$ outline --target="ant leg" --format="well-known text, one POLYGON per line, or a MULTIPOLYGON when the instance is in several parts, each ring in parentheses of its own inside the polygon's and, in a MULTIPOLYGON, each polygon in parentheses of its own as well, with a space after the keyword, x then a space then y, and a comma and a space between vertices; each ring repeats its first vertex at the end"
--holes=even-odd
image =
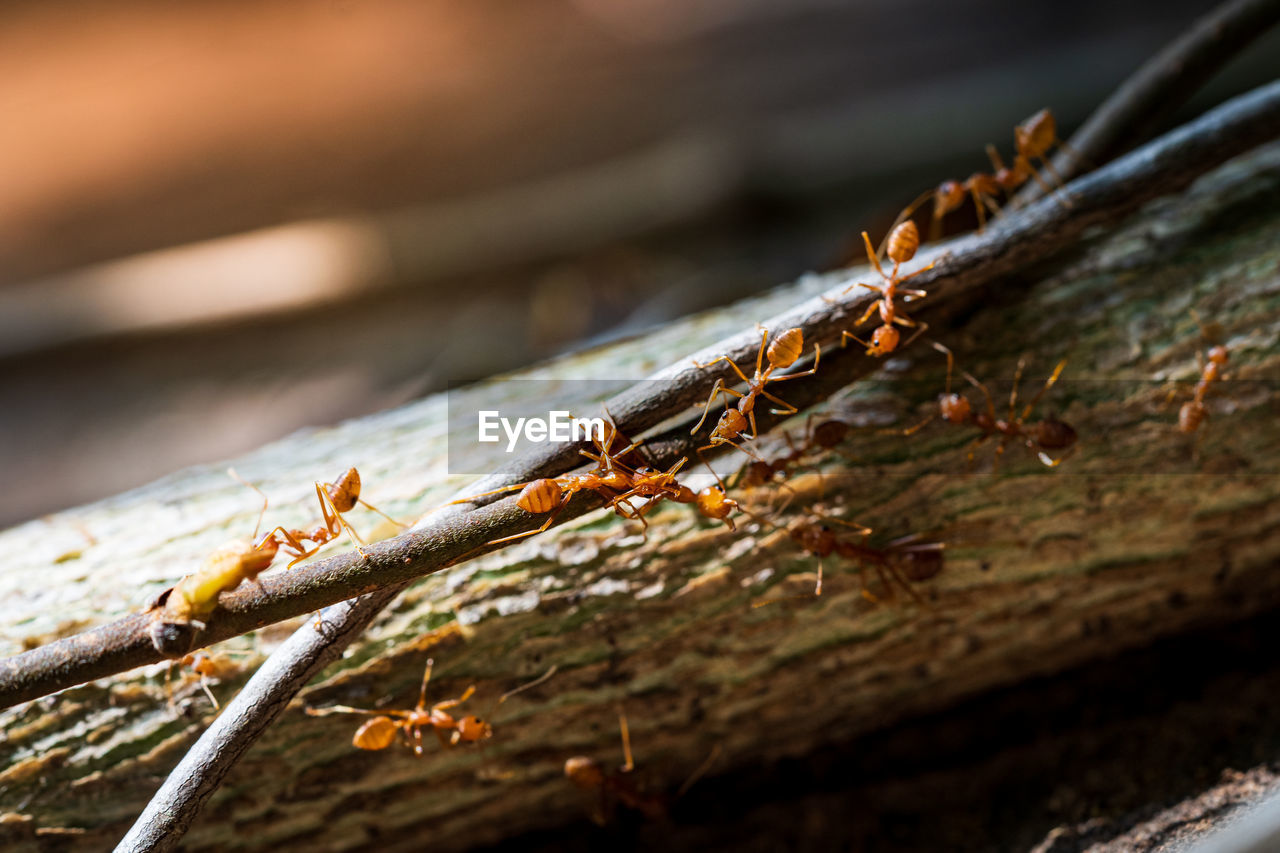
POLYGON ((862 235, 868 258, 872 266, 882 278, 888 281, 892 280, 889 276, 885 274, 875 251, 872 246, 867 232, 863 230, 862 235))
POLYGON ((628 722, 624 710, 620 704, 618 709, 620 730, 624 756, 624 764, 619 770, 624 773, 631 772, 635 766, 631 747, 628 722))
POLYGON ((789 415, 798 413, 798 409, 785 401, 766 391, 761 390, 761 395, 783 407, 782 409, 771 409, 770 411, 775 414, 780 414, 789 415))
POLYGON ((316 483, 317 492, 321 499, 323 519, 327 528, 336 536, 340 530, 345 530, 351 537, 355 545, 355 549, 363 558, 368 559, 368 555, 361 546, 365 544, 363 540, 337 509, 325 491, 321 488, 321 484, 316 483), (333 528, 336 523, 338 529, 333 528))
MULTIPOLYGON (((864 313, 853 325, 860 326, 879 310, 884 301, 883 296, 881 299, 873 301, 864 313)), ((874 291, 883 294, 883 289, 872 285, 868 285, 860 282, 857 285, 874 291)))
POLYGON ((408 525, 400 522, 392 518, 381 510, 365 501, 363 499, 357 498, 357 502, 366 508, 380 515, 385 519, 398 527, 407 529, 408 525))
MULTIPOLYGON (((932 270, 936 264, 936 261, 932 261, 926 266, 914 272, 896 279, 897 284, 901 284, 917 276, 932 270)), ((920 291, 911 291, 914 293, 920 293, 920 291)))
POLYGON ((971 185, 970 188, 970 193, 977 216, 978 220, 978 225, 977 232, 981 233, 985 230, 986 222, 986 214, 982 200, 981 195, 976 187, 971 185))
POLYGON ((1054 370, 1041 389, 1031 400, 1026 406, 1017 422, 1021 423, 1030 415, 1035 406, 1043 396, 1056 382, 1065 368, 1067 361, 1064 359, 1057 364, 1054 370))
POLYGON ((259 494, 263 499, 263 505, 259 515, 258 521, 255 525, 254 532, 251 538, 256 538, 263 518, 268 506, 268 500, 266 495, 259 488, 240 477, 234 468, 229 467, 227 470, 228 475, 242 484, 249 487, 259 494))
POLYGON ((904 348, 908 346, 923 334, 929 328, 928 324, 922 321, 915 321, 900 312, 895 318, 895 322, 905 327, 913 327, 917 329, 906 341, 900 344, 898 348, 904 348))
POLYGON ((475 693, 476 689, 475 685, 470 685, 460 697, 446 700, 436 703, 432 706, 432 710, 446 710, 454 708, 466 702, 475 693))
POLYGON ((207 698, 208 698, 215 710, 220 710, 220 706, 216 698, 209 687, 207 676, 201 673, 200 680, 200 685, 207 698))
MULTIPOLYGON (((1056 459, 1051 458, 1042 450, 1037 452, 1037 457, 1042 464, 1052 468, 1058 466, 1078 450, 1080 445, 1076 444, 1071 447, 1059 457, 1056 459)), ((1027 446, 1035 451, 1035 447, 1032 442, 1028 441, 1027 446)))
POLYGON ((851 332, 844 330, 842 331, 841 346, 844 347, 847 340, 851 338, 856 341, 860 345, 869 349, 873 346, 868 342, 861 339, 851 332))
POLYGON ((480 493, 451 501, 444 505, 452 505, 471 502, 478 498, 494 495, 521 489, 525 487, 529 483, 519 483, 480 493))
POLYGON ((962 374, 968 381, 982 392, 986 401, 989 418, 993 424, 996 420, 994 409, 993 400, 989 391, 985 385, 979 381, 965 370, 962 374))
POLYGON ((717 744, 711 751, 709 755, 678 789, 675 795, 677 799, 681 797, 699 780, 706 774, 719 756, 721 751, 721 745, 717 744))
MULTIPOLYGON (((815 343, 815 361, 813 366, 807 370, 795 373, 791 373, 775 377, 771 377, 766 381, 775 383, 804 377, 815 374, 818 369, 820 358, 820 345, 815 343)), ((771 396, 762 390, 761 392, 767 396, 771 396)))
POLYGON ((942 354, 947 358, 947 373, 944 394, 951 395, 951 386, 954 367, 954 356, 951 350, 944 345, 935 341, 931 341, 933 348, 942 354))
MULTIPOLYGON (((883 257, 887 248, 888 238, 895 228, 915 213, 918 208, 930 199, 935 199, 934 212, 934 219, 939 225, 942 217, 937 214, 938 206, 936 202, 937 189, 931 189, 924 192, 905 208, 899 214, 888 230, 875 252, 876 257, 883 257)), ((935 240, 937 236, 931 236, 930 240, 935 240)))
POLYGON ((1042 156, 1039 159, 1043 167, 1053 179, 1056 185, 1053 191, 1054 195, 1059 197, 1062 204, 1066 207, 1074 207, 1069 195, 1065 190, 1065 183, 1062 178, 1053 165, 1050 159, 1042 156))
POLYGON ((485 547, 493 545, 502 544, 542 533, 550 527, 560 512, 568 503, 567 497, 553 510, 552 510, 544 524, 535 529, 499 539, 486 543, 485 547))

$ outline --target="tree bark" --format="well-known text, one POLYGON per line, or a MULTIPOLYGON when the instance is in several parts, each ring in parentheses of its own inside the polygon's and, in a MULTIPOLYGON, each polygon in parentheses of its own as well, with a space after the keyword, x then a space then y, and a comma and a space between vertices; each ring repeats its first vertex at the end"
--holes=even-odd
MULTIPOLYGON (((438 662, 428 696, 435 702, 478 686, 466 709, 491 717, 497 733, 483 751, 430 745, 421 759, 399 745, 377 754, 351 748, 357 716, 309 717, 291 708, 236 769, 186 839, 187 850, 306 848, 460 849, 578 820, 592 808, 562 777, 563 760, 582 753, 611 766, 622 762, 615 709, 626 709, 643 786, 671 793, 718 747, 712 774, 817 751, 903 719, 952 706, 959 700, 1201 627, 1242 619, 1280 604, 1280 516, 1275 389, 1280 311, 1280 259, 1275 242, 1280 151, 1274 144, 1236 161, 1044 265, 1030 288, 992 288, 980 308, 926 334, 953 349, 960 367, 989 384, 1000 410, 1018 360, 1026 360, 1023 400, 1066 358, 1064 378, 1041 400, 1031 420, 1053 410, 1080 434, 1080 450, 1051 471, 1014 443, 992 472, 993 441, 977 448, 971 473, 965 457, 974 431, 936 422, 909 436, 880 434, 875 427, 914 425, 932 411, 946 371, 944 358, 920 342, 826 409, 865 427, 815 472, 799 472, 784 489, 754 490, 741 499, 770 523, 741 522, 735 533, 674 506, 652 513, 647 542, 630 526, 600 513, 420 582, 302 697, 308 706, 411 707, 427 656, 438 662), (822 598, 810 598, 817 566, 778 529, 821 507, 826 514, 872 526, 874 545, 911 533, 947 544, 947 569, 917 588, 923 604, 871 581, 869 602, 854 567, 828 557, 822 598), (1203 347, 1193 308, 1231 350, 1230 380, 1214 387, 1202 437, 1185 437, 1174 428, 1203 347), (498 696, 555 664, 553 679, 494 708, 498 696)), ((8 849, 100 849, 120 837, 212 711, 194 681, 180 684, 176 711, 166 703, 162 669, 149 667, 3 712, 0 836, 8 849)), ((2 608, 10 652, 135 610, 147 591, 172 583, 220 543, 252 529, 256 499, 214 469, 193 469, 117 498, 0 534, 9 565, 2 608)), ((309 481, 357 463, 370 501, 401 518, 421 513, 458 485, 445 481, 445 400, 435 397, 393 412, 285 440, 235 463, 237 470, 273 497, 272 523, 306 523, 309 481)), ((804 280, 771 294, 530 372, 545 377, 635 374, 754 322, 821 288, 804 280)), ((248 652, 212 691, 227 698, 280 635, 274 627, 228 645, 248 652)), ((976 405, 981 395, 956 376, 976 405)))

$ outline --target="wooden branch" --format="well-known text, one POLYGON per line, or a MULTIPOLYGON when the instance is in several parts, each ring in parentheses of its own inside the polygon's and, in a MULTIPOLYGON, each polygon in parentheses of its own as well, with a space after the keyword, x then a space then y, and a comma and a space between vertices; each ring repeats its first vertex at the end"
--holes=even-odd
MULTIPOLYGON (((1211 167, 1280 133, 1280 82, 1233 100, 1137 152, 1071 185, 1072 206, 1066 207, 1049 198, 1006 220, 1004 226, 951 243, 932 269, 913 280, 932 294, 920 316, 935 323, 975 288, 1027 267, 1070 245, 1085 228, 1118 219, 1144 201, 1184 186, 1211 167)), ((368 561, 351 554, 320 562, 309 569, 263 577, 261 591, 250 588, 228 595, 201 642, 211 643, 439 569, 487 541, 528 528, 529 517, 507 502, 483 514, 467 516, 465 523, 445 520, 429 531, 420 530, 373 549, 368 561)), ((162 659, 149 640, 147 618, 133 614, 122 621, 0 661, 0 707, 9 706, 83 681, 162 659)), ((711 381, 731 376, 727 364, 701 371, 684 359, 654 375, 639 391, 621 394, 608 403, 623 431, 634 436, 701 401, 711 381)), ((816 298, 769 321, 772 329, 801 326, 808 340, 832 342, 851 324, 868 299, 841 297, 848 284, 843 280, 823 298, 816 298)), ((577 464, 579 445, 561 445, 547 456, 525 460, 476 484, 475 491, 562 472, 577 464)), ((695 354, 703 360, 723 353, 740 362, 753 357, 760 338, 749 330, 695 354)), ((868 359, 861 370, 871 370, 876 363, 868 359)))
MULTIPOLYGON (((1033 275, 969 293, 982 310, 940 298, 930 333, 954 348, 961 366, 994 386, 1026 355, 1030 382, 1068 357, 1067 376, 1041 404, 1077 426, 1082 451, 1052 472, 1011 446, 1000 476, 964 471, 969 432, 937 423, 912 437, 864 435, 852 455, 828 459, 824 478, 797 477, 781 526, 812 506, 876 527, 876 542, 914 531, 948 542, 948 570, 923 588, 927 609, 898 598, 875 607, 862 598, 855 568, 828 560, 826 594, 752 609, 752 602, 811 591, 815 566, 769 526, 731 533, 697 521, 681 508, 654 513, 648 544, 610 519, 582 519, 549 535, 420 582, 305 700, 311 705, 409 706, 428 652, 440 662, 430 695, 443 699, 477 683, 476 712, 485 712, 500 693, 558 664, 561 674, 492 714, 497 734, 482 757, 458 748, 420 760, 401 750, 360 754, 347 744, 357 721, 286 712, 228 776, 185 842, 193 849, 322 844, 335 847, 410 844, 429 833, 435 848, 460 849, 581 816, 587 809, 561 777, 563 759, 584 752, 611 764, 620 761, 613 707, 622 699, 631 718, 640 778, 653 790, 673 788, 720 744, 716 773, 800 753, 1014 680, 1044 674, 1196 625, 1237 618, 1280 603, 1280 528, 1274 420, 1280 306, 1274 289, 1277 153, 1272 146, 1207 176, 1192 192, 1160 202, 1033 275), (1176 410, 1162 407, 1167 379, 1191 380, 1200 341, 1188 307, 1222 325, 1237 382, 1215 392, 1209 430, 1199 448, 1172 428, 1176 410), (496 785, 476 780, 480 769, 504 778, 496 785)), ((29 819, 0 822, 0 838, 11 850, 37 849, 36 830, 85 830, 67 845, 96 850, 125 831, 161 775, 189 745, 199 725, 169 710, 153 674, 137 673, 5 713, 0 809, 29 819)), ((900 378, 908 360, 919 386, 867 384, 837 407, 847 418, 906 425, 930 410, 942 382, 943 359, 922 346, 880 376, 900 378)), ((611 369, 695 334, 704 342, 796 301, 792 290, 611 351, 611 369)), ((406 417, 378 419, 387 460, 368 481, 387 487, 396 468, 423 464, 405 454, 406 417)), ((291 446, 312 468, 325 435, 311 435, 291 446)), ((439 502, 440 494, 413 492, 416 511, 439 502)), ((243 679, 231 676, 214 690, 223 697, 243 679)), ((830 290, 826 280, 807 283, 810 293, 830 290)), ((346 437, 353 446, 374 439, 366 433, 346 437)))

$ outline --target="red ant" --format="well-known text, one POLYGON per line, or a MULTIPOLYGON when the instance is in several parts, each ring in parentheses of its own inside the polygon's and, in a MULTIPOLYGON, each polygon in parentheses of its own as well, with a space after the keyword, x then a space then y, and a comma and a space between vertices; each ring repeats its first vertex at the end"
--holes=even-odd
MULTIPOLYGON (((996 148, 988 143, 986 151, 994 169, 994 174, 976 172, 962 183, 949 179, 922 194, 899 214, 895 225, 909 218, 924 203, 933 200, 930 234, 931 241, 939 237, 942 219, 963 204, 967 196, 972 199, 978 220, 978 232, 985 230, 987 211, 997 216, 1001 212, 995 196, 1002 192, 1007 198, 1033 177, 1045 192, 1053 192, 1054 188, 1042 180, 1030 160, 1038 159, 1060 188, 1063 182, 1046 156, 1053 146, 1066 147, 1056 134, 1056 122, 1050 110, 1043 109, 1015 127, 1015 156, 1011 166, 1006 167, 996 148)), ((1064 205, 1071 206, 1070 198, 1062 196, 1064 205)))
POLYGON ((639 520, 647 531, 648 523, 644 516, 663 499, 693 505, 703 517, 724 521, 731 531, 736 528, 730 514, 740 506, 725 494, 723 487, 709 486, 697 492, 676 481, 676 474, 689 460, 684 456, 664 472, 645 466, 633 469, 622 464, 617 458, 624 454, 610 455, 601 445, 601 454, 597 456, 584 450, 583 455, 597 462, 598 467, 620 473, 629 480, 627 490, 612 497, 611 505, 620 517, 639 520), (645 505, 638 509, 628 502, 633 496, 649 499, 645 505))
POLYGON ((649 820, 660 821, 666 819, 672 802, 685 794, 708 770, 720 751, 718 745, 708 757, 681 786, 674 797, 643 792, 633 781, 630 775, 635 766, 632 754, 627 719, 624 712, 619 709, 619 720, 625 763, 617 772, 609 773, 596 760, 586 756, 575 756, 566 760, 564 767, 565 776, 574 785, 589 794, 599 796, 592 810, 593 821, 602 826, 608 822, 617 803, 640 813, 649 820))
POLYGON ((264 536, 263 542, 273 538, 297 555, 289 564, 288 569, 313 555, 329 542, 341 535, 343 530, 349 533, 356 544, 356 550, 363 557, 368 557, 361 547, 365 542, 341 515, 352 510, 358 502, 396 525, 404 527, 377 508, 360 499, 361 483, 360 475, 355 467, 351 467, 334 483, 315 483, 315 490, 322 514, 322 523, 310 531, 277 527, 264 536), (309 549, 303 545, 303 539, 315 544, 309 549))
MULTIPOLYGON (((869 591, 864 570, 868 565, 874 569, 883 587, 892 595, 894 582, 908 592, 917 603, 925 604, 911 583, 929 580, 944 569, 944 543, 913 544, 920 537, 914 534, 891 541, 883 548, 873 548, 864 541, 872 532, 870 528, 836 519, 799 520, 788 529, 788 536, 804 551, 819 559, 817 579, 812 596, 821 597, 823 587, 823 560, 833 554, 852 562, 858 567, 862 596, 871 602, 878 603, 879 599, 869 591), (826 521, 854 528, 862 538, 863 542, 855 542, 838 535, 826 521)), ((763 606, 781 599, 769 599, 754 606, 763 606)))
MULTIPOLYGON (((1207 352, 1207 357, 1197 350, 1197 362, 1201 375, 1195 387, 1193 399, 1183 404, 1179 410, 1178 421, 1178 430, 1184 434, 1195 433, 1209 414, 1205 400, 1213 384, 1223 378, 1223 372, 1229 361, 1229 353, 1226 347, 1221 345, 1212 345, 1207 352)), ((1193 311, 1192 316, 1200 327, 1202 338, 1210 342, 1217 337, 1217 333, 1211 334, 1201 322, 1199 316, 1193 311)))
POLYGON ((782 434, 789 452, 772 460, 757 459, 746 464, 741 470, 736 485, 750 489, 773 483, 780 476, 785 479, 795 467, 799 466, 808 455, 816 451, 831 450, 843 442, 847 436, 850 428, 849 423, 833 418, 828 418, 814 427, 813 422, 818 415, 813 412, 806 421, 804 436, 798 446, 787 431, 782 434))
MULTIPOLYGON (((193 673, 199 676, 199 685, 216 711, 220 706, 209 685, 209 679, 223 679, 236 675, 240 670, 240 666, 231 659, 230 653, 203 651, 187 654, 178 662, 179 666, 189 667, 193 673)), ((170 670, 166 672, 166 691, 169 692, 169 683, 173 664, 170 664, 170 670)), ((172 695, 170 691, 170 705, 173 706, 172 695)))
MULTIPOLYGON (((878 310, 882 325, 874 330, 870 342, 863 341, 849 331, 842 331, 842 344, 850 337, 865 347, 868 355, 883 356, 899 348, 900 334, 894 324, 918 329, 903 345, 907 346, 928 328, 927 324, 919 323, 909 317, 897 307, 896 300, 899 286, 910 279, 933 268, 933 263, 906 276, 899 276, 900 266, 914 258, 919 245, 919 232, 914 222, 909 219, 895 226, 888 238, 888 255, 894 264, 891 274, 886 274, 882 268, 866 231, 862 232, 868 259, 877 272, 885 281, 885 285, 872 285, 858 282, 846 289, 845 293, 858 286, 880 293, 880 297, 872 303, 854 325, 862 325, 878 310)), ((928 295, 922 290, 901 289, 903 294, 919 298, 928 295)))
POLYGON ((967 397, 950 391, 955 357, 948 348, 934 341, 933 347, 946 356, 948 365, 945 391, 939 398, 939 411, 920 423, 899 432, 903 435, 913 434, 939 416, 948 423, 957 425, 970 424, 982 432, 971 445, 968 457, 971 465, 978 445, 997 434, 1002 437, 996 451, 996 465, 1011 440, 1021 440, 1047 467, 1056 467, 1072 452, 1077 440, 1077 433, 1070 425, 1052 416, 1037 422, 1027 423, 1027 419, 1040 399, 1058 379, 1066 364, 1066 360, 1060 361, 1041 389, 1017 415, 1017 392, 1025 361, 1019 360, 1011 392, 1007 419, 996 418, 992 397, 986 386, 967 372, 963 372, 965 378, 982 392, 986 400, 986 412, 974 411, 967 397), (1045 450, 1067 450, 1057 460, 1050 457, 1045 450))
MULTIPOLYGON (((427 708, 426 703, 426 690, 431 677, 434 663, 433 659, 428 659, 421 684, 418 702, 414 708, 405 710, 370 710, 338 705, 322 708, 306 708, 305 713, 310 716, 326 716, 337 713, 346 713, 373 716, 357 729, 352 738, 353 747, 373 751, 386 749, 395 741, 397 734, 402 734, 416 756, 423 755, 423 729, 433 730, 441 745, 447 747, 465 743, 479 743, 493 736, 492 726, 480 717, 470 715, 458 718, 447 712, 465 702, 475 693, 475 685, 469 686, 459 698, 440 701, 427 708)), ((495 703, 494 710, 509 698, 549 679, 557 671, 554 665, 548 672, 533 681, 504 694, 495 703)))
POLYGON ((751 431, 749 438, 753 440, 759 436, 753 411, 757 397, 762 396, 783 407, 773 411, 783 414, 793 414, 799 410, 765 390, 766 385, 812 375, 817 371, 820 358, 820 347, 815 343, 815 363, 809 370, 782 376, 773 376, 775 370, 788 368, 798 360, 803 351, 803 334, 801 328, 790 328, 777 335, 770 344, 768 329, 758 327, 762 334, 754 375, 749 379, 729 356, 722 355, 705 364, 694 361, 695 367, 706 368, 721 361, 728 362, 736 374, 748 387, 744 393, 727 387, 723 379, 717 379, 705 406, 702 417, 690 432, 692 436, 701 429, 718 394, 722 395, 726 408, 712 432, 709 444, 699 449, 699 455, 704 450, 726 444, 736 447, 752 456, 756 456, 736 441, 749 427, 751 431), (729 407, 729 396, 738 397, 736 407, 729 407), (767 357, 768 366, 763 365, 767 357))

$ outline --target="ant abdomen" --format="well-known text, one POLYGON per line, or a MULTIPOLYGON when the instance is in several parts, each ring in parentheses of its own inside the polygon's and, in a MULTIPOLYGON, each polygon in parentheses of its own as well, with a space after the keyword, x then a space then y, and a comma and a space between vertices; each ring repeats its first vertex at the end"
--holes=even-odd
POLYGON ((537 514, 549 513, 561 504, 561 490, 559 484, 553 479, 544 478, 531 482, 522 489, 517 501, 517 506, 530 513, 537 514))
POLYGON ((920 243, 920 237, 918 229, 913 220, 908 219, 894 228, 889 236, 887 252, 889 258, 896 264, 901 264, 910 261, 915 255, 920 243))
POLYGON ((1078 437, 1075 429, 1066 423, 1051 416, 1034 425, 1034 441, 1040 448, 1053 450, 1066 449, 1074 445, 1078 437))
POLYGON ((767 348, 766 357, 769 364, 777 368, 786 368, 791 366, 801 355, 803 351, 803 331, 799 328, 790 328, 775 337, 767 348))
POLYGON ((374 751, 385 749, 393 743, 400 727, 396 721, 387 716, 379 716, 371 719, 362 724, 353 735, 352 745, 360 749, 374 751))

